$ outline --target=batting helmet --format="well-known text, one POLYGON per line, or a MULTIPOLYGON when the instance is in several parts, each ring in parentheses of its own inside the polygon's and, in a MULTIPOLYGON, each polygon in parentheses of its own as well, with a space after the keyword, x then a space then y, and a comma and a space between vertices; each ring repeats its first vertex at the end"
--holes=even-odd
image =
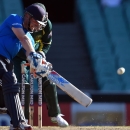
POLYGON ((45 8, 44 10, 42 6, 41 8, 41 6, 37 4, 38 5, 35 4, 33 4, 29 6, 25 9, 25 12, 29 13, 37 22, 44 26, 45 26, 46 13, 45 8))

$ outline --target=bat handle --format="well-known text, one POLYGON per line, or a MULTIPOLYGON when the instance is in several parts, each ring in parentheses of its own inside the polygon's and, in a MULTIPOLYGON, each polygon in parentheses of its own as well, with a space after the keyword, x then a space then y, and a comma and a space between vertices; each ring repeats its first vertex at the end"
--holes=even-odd
POLYGON ((42 64, 45 64, 49 63, 48 66, 50 72, 53 68, 51 63, 47 62, 46 63, 43 59, 42 61, 42 64))

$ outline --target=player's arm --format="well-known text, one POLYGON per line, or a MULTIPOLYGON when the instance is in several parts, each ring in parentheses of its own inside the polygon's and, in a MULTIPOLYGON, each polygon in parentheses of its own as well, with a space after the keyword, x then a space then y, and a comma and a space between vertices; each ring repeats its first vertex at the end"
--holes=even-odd
POLYGON ((35 52, 34 47, 33 47, 31 42, 24 32, 22 28, 16 28, 12 27, 12 29, 14 33, 20 41, 23 47, 26 51, 26 56, 28 56, 31 52, 35 52))
MULTIPOLYGON (((52 31, 47 35, 47 38, 45 38, 45 39, 47 39, 47 41, 45 41, 43 40, 44 47, 43 47, 42 51, 45 53, 45 56, 48 52, 51 46, 52 43, 52 31)), ((44 38, 43 39, 44 39, 44 38)))
POLYGON ((23 47, 26 51, 27 60, 30 62, 30 66, 35 69, 38 70, 39 68, 37 67, 41 66, 41 68, 44 66, 40 64, 42 64, 42 60, 43 60, 42 56, 35 52, 35 50, 32 44, 30 39, 29 39, 21 28, 12 28, 13 31, 17 37, 20 41, 23 47))
POLYGON ((44 30, 45 31, 45 35, 43 35, 42 40, 42 41, 44 45, 43 49, 42 50, 46 55, 49 50, 51 46, 52 42, 52 24, 50 20, 48 18, 47 24, 44 30))

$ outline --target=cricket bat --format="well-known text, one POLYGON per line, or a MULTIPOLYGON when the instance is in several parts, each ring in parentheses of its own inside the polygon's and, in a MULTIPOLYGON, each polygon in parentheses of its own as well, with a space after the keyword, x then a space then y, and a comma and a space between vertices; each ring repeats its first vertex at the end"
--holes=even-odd
POLYGON ((92 103, 92 99, 86 95, 86 94, 81 91, 68 81, 55 71, 53 70, 48 74, 47 78, 48 76, 48 79, 54 83, 62 90, 66 93, 72 98, 80 104, 86 107, 87 107, 92 103))

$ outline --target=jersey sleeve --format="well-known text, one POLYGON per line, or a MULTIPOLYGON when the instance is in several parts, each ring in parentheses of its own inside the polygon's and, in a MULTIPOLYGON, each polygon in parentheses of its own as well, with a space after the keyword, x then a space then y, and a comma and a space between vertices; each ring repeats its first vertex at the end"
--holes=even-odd
POLYGON ((11 28, 13 27, 16 28, 23 28, 22 23, 22 18, 16 14, 11 14, 6 20, 7 25, 11 28))
POLYGON ((44 45, 42 50, 46 55, 49 50, 51 46, 52 42, 52 24, 50 20, 48 18, 47 24, 43 31, 45 31, 45 33, 42 37, 42 41, 44 45))
POLYGON ((43 31, 45 31, 42 33, 46 32, 45 33, 42 37, 42 39, 43 43, 47 44, 51 44, 52 40, 52 24, 50 20, 49 21, 48 19, 47 24, 43 31))

